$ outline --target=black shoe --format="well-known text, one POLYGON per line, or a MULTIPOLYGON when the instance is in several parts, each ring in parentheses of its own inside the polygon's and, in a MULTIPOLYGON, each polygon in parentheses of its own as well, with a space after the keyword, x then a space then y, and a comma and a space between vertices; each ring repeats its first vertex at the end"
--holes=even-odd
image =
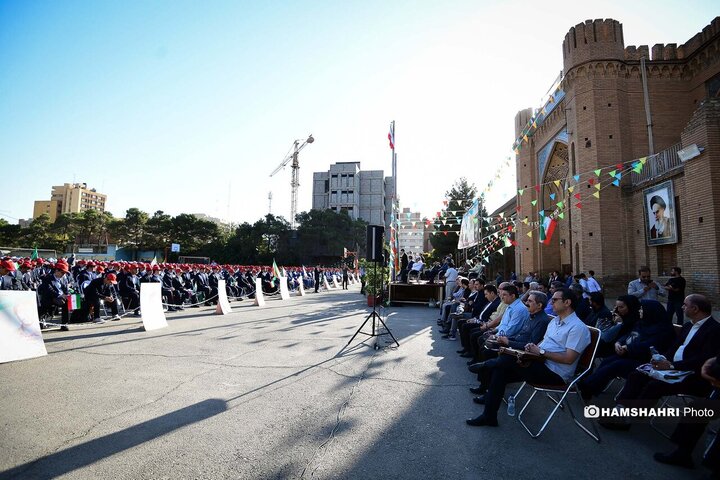
POLYGON ((481 395, 473 398, 473 402, 477 404, 484 405, 485 405, 485 395, 481 395))
POLYGON ((458 354, 462 354, 461 355, 466 353, 465 349, 461 349, 456 351, 458 354))
MULTIPOLYGON (((461 357, 466 358, 473 358, 473 353, 471 352, 466 352, 462 354, 461 357)), ((474 363, 474 361, 470 361, 473 363, 474 363)))
POLYGON ((477 387, 473 387, 469 389, 470 392, 476 395, 481 395, 485 393, 487 391, 486 390, 483 386, 479 386, 477 387))
POLYGON ((449 334, 450 330, 449 329, 441 328, 437 330, 439 331, 439 332, 443 334, 449 334))
POLYGON ((63 325, 60 327, 60 331, 69 331, 69 327, 67 325, 63 325))
POLYGON ((668 454, 662 453, 656 453, 652 456, 657 462, 670 465, 680 466, 686 468, 691 469, 695 468, 695 466, 691 456, 687 456, 682 454, 677 450, 676 450, 668 454))
POLYGON ((472 365, 478 362, 471 356, 470 358, 471 359, 466 362, 467 365, 472 365))
POLYGON ((472 373, 476 373, 474 374, 480 373, 481 370, 484 364, 484 362, 477 362, 479 363, 474 363, 468 367, 468 370, 472 373))
POLYGON ((483 415, 470 419, 466 420, 466 423, 471 426, 493 426, 497 427, 498 423, 497 420, 492 420, 488 419, 483 415))
POLYGON ((441 338, 445 339, 449 338, 449 333, 446 333, 442 335, 441 338))

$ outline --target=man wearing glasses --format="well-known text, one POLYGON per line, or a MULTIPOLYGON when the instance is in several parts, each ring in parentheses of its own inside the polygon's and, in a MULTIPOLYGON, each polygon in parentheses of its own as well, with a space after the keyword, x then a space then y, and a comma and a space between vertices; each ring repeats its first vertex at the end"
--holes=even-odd
POLYGON ((497 414, 503 398, 507 384, 522 381, 552 385, 561 385, 566 383, 573 377, 581 354, 590 343, 591 339, 589 330, 573 311, 578 299, 568 288, 556 290, 551 299, 553 309, 557 316, 548 325, 543 339, 538 346, 530 342, 525 347, 525 351, 542 356, 544 361, 531 362, 526 368, 518 365, 514 357, 504 355, 500 356, 488 375, 490 379, 487 392, 483 397, 478 397, 477 403, 484 403, 485 407, 483 414, 475 418, 465 421, 472 426, 498 426, 497 414))

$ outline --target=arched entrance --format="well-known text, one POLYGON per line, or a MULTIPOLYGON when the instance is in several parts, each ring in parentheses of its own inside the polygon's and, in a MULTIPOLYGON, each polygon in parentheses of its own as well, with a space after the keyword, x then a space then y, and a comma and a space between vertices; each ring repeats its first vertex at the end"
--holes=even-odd
MULTIPOLYGON (((553 145, 542 176, 542 203, 540 207, 546 217, 551 216, 555 218, 558 212, 564 211, 564 206, 568 203, 567 193, 569 170, 568 144, 557 139, 553 145), (563 207, 558 206, 558 202, 562 202, 563 207)), ((569 253, 565 252, 565 241, 561 246, 561 239, 566 239, 568 234, 568 221, 569 215, 565 215, 565 219, 556 218, 557 223, 548 245, 540 245, 539 263, 541 271, 546 273, 555 270, 562 271, 563 264, 569 263, 569 253)))

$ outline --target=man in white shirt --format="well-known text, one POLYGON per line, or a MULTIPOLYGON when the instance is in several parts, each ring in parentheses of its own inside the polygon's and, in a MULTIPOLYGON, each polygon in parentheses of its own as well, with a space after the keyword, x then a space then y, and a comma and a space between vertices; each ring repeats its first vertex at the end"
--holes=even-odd
POLYGON ((458 277, 458 270, 454 266, 451 260, 448 263, 448 267, 444 274, 445 288, 445 297, 447 300, 451 300, 451 296, 455 288, 455 283, 458 277))

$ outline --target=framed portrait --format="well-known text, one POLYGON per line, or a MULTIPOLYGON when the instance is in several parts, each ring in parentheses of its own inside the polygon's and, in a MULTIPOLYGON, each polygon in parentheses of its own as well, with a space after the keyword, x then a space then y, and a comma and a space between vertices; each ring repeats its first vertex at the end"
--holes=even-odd
POLYGON ((676 211, 674 200, 674 194, 672 180, 666 181, 643 190, 644 209, 645 215, 647 246, 653 246, 664 245, 678 243, 678 237, 676 211))

